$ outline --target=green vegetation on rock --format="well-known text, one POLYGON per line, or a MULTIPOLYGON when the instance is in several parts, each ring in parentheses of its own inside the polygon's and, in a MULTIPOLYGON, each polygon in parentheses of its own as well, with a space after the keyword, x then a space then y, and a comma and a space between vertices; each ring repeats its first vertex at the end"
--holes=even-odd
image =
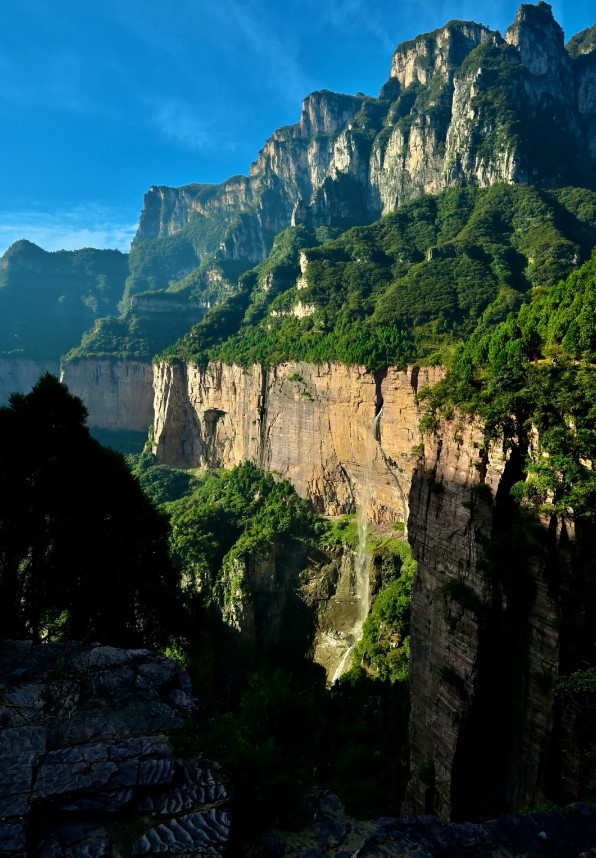
POLYGON ((213 311, 165 356, 204 364, 209 359, 244 365, 255 363, 274 364, 287 360, 326 361, 361 364, 373 369, 419 360, 430 362, 449 360, 455 345, 471 334, 482 320, 493 326, 527 299, 532 287, 553 285, 570 273, 582 258, 587 258, 596 242, 596 193, 581 189, 541 190, 527 186, 495 186, 485 190, 457 189, 409 203, 371 226, 351 229, 336 239, 304 250, 308 265, 301 279, 296 257, 310 237, 307 231, 288 230, 284 235, 284 253, 270 259, 262 269, 245 276, 238 294, 213 311), (263 290, 263 282, 276 284, 270 293, 263 290))
POLYGON ((162 292, 156 292, 136 296, 122 315, 98 319, 92 328, 84 333, 80 343, 69 351, 65 358, 69 361, 90 358, 103 359, 125 359, 150 361, 154 354, 185 332, 191 325, 202 317, 203 311, 199 305, 187 302, 183 297, 162 292))
MULTIPOLYGON (((394 682, 407 682, 409 673, 408 665, 410 649, 409 625, 413 580, 416 567, 407 544, 392 538, 390 547, 399 558, 396 572, 397 576, 383 587, 374 600, 369 614, 364 624, 362 638, 355 651, 352 670, 357 669, 363 670, 372 678, 394 682)), ((373 552, 373 561, 380 550, 388 550, 386 545, 373 552)))
POLYGON ((432 390, 430 401, 436 410, 449 409, 455 405, 462 411, 478 413, 485 419, 488 432, 501 431, 506 437, 523 436, 528 447, 533 432, 538 433, 532 442, 544 453, 528 461, 527 479, 514 487, 516 499, 525 499, 551 513, 563 516, 571 514, 577 519, 593 519, 596 512, 596 479, 592 466, 596 458, 596 260, 595 256, 568 278, 550 287, 535 290, 531 301, 496 325, 484 318, 477 330, 459 349, 447 379, 432 390))
POLYGON ((235 560, 255 555, 263 547, 267 547, 276 542, 287 542, 292 539, 313 538, 315 519, 308 502, 299 498, 288 481, 275 479, 271 474, 261 471, 249 461, 229 471, 210 471, 195 479, 193 491, 166 506, 172 525, 171 549, 188 587, 202 593, 207 601, 218 596, 223 600, 229 587, 225 580, 226 569, 235 560))
POLYGON ((23 240, 15 243, 3 255, 0 267, 0 354, 11 354, 38 359, 58 359, 79 342, 82 335, 99 317, 115 313, 122 294, 128 269, 128 256, 115 250, 97 250, 89 248, 75 251, 47 252, 30 242, 23 240))

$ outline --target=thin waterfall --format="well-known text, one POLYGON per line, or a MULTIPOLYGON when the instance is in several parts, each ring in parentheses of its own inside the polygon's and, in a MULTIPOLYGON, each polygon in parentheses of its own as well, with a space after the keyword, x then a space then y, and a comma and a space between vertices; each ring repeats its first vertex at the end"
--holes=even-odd
POLYGON ((382 406, 374 418, 371 430, 366 437, 363 476, 359 501, 357 509, 358 544, 355 560, 355 594, 357 602, 357 613, 355 621, 348 639, 349 644, 333 676, 331 684, 337 681, 349 667, 350 658, 362 637, 364 623, 368 614, 370 606, 370 594, 369 590, 370 576, 370 555, 368 549, 368 510, 370 503, 372 491, 372 472, 373 462, 378 443, 379 423, 383 410, 382 406))

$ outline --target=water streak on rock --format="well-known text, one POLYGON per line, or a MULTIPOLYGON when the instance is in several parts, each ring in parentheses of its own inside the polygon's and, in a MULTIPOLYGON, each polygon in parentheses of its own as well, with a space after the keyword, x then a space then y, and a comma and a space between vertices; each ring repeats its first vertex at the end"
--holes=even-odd
POLYGON ((358 539, 358 545, 355 562, 355 577, 354 588, 358 609, 353 627, 348 637, 349 645, 332 678, 332 684, 338 680, 349 667, 350 659, 357 645, 362 638, 363 626, 370 608, 369 580, 370 576, 370 554, 368 548, 368 514, 372 491, 372 476, 373 462, 379 446, 379 424, 383 409, 382 405, 375 417, 370 431, 367 436, 360 498, 357 509, 358 539))

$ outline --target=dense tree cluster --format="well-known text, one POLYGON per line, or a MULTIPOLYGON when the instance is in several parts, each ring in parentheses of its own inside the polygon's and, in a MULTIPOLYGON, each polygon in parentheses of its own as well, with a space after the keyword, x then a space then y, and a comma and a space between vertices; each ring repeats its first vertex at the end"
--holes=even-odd
POLYGON ((12 245, 3 256, 0 271, 0 353, 23 354, 30 358, 56 360, 79 341, 83 333, 100 317, 116 313, 128 271, 128 256, 118 251, 87 248, 75 251, 48 252, 28 241, 22 240, 12 245))
POLYGON ((564 515, 571 512, 576 519, 594 520, 596 512, 596 479, 593 463, 596 459, 596 261, 596 255, 567 279, 549 288, 536 291, 531 302, 495 325, 487 313, 476 330, 458 350, 449 377, 432 391, 431 401, 435 408, 448 414, 455 404, 461 410, 478 413, 484 417, 489 432, 498 428, 508 437, 516 435, 522 438, 537 429, 541 447, 547 453, 537 462, 528 462, 528 479, 515 489, 518 499, 525 497, 539 506, 548 502, 549 511, 564 515))
POLYGON ((4 637, 65 638, 106 641, 121 644, 158 643, 165 638, 174 618, 177 578, 168 554, 168 522, 143 493, 121 456, 92 439, 85 424, 86 408, 54 377, 47 373, 27 395, 13 394, 9 406, 0 409, 0 623, 4 637))

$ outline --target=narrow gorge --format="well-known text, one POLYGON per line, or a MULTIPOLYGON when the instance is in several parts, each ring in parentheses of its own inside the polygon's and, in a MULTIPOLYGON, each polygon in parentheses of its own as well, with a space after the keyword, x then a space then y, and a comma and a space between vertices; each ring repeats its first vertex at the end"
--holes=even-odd
MULTIPOLYGON (((507 495, 514 480, 523 478, 519 448, 501 438, 487 444, 481 420, 461 415, 440 423, 433 432, 422 435, 418 426, 426 408, 417 395, 444 376, 443 367, 419 367, 375 373, 356 367, 290 363, 266 370, 256 365, 247 370, 215 363, 205 368, 163 364, 155 366, 155 453, 160 461, 175 467, 232 467, 248 459, 287 478, 323 514, 337 516, 367 505, 368 519, 375 524, 404 522, 418 567, 411 617, 411 778, 404 806, 409 814, 435 813, 444 818, 482 818, 519 806, 541 804, 549 794, 550 781, 557 766, 567 766, 567 795, 573 795, 573 760, 560 749, 561 714, 551 693, 561 670, 561 615, 572 608, 565 596, 565 576, 578 574, 588 543, 575 547, 574 534, 554 517, 544 519, 543 527, 551 558, 546 566, 540 549, 533 556, 493 558, 489 546, 515 522, 507 495), (476 797, 461 781, 481 777, 487 754, 500 772, 499 790, 475 804, 476 797), (521 564, 518 580, 499 580, 498 563, 521 564), (510 696, 494 698, 490 676, 512 685, 510 696), (489 723, 502 737, 493 753, 482 725, 489 723), (553 568, 561 566, 559 583, 554 587, 553 568), (565 544, 557 561, 557 544, 565 544), (371 451, 371 426, 376 430, 371 451), (515 713, 525 711, 522 722, 515 713)), ((320 634, 313 655, 334 675, 342 649, 331 654, 320 634)))

